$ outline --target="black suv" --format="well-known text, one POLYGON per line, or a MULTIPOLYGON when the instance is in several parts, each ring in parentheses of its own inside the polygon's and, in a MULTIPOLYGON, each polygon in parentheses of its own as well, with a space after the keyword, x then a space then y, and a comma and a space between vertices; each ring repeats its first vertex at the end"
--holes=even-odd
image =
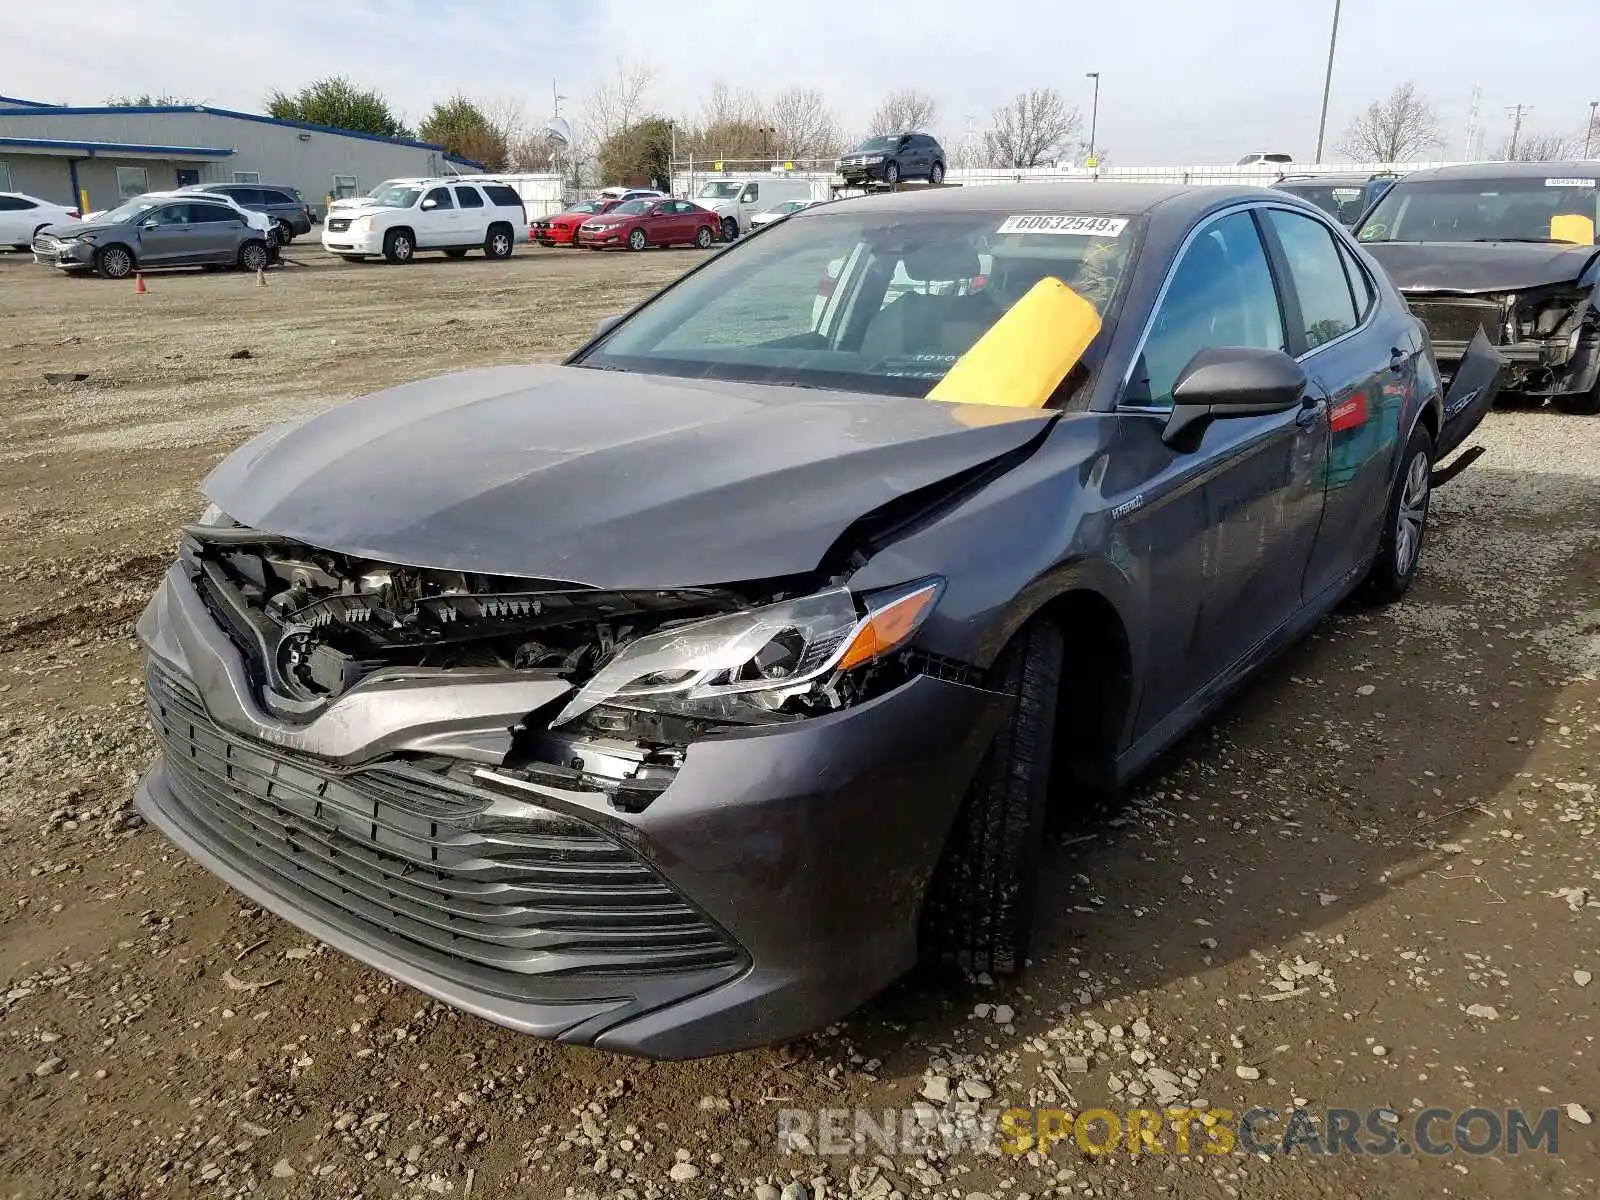
POLYGON ((192 186, 182 190, 211 192, 227 195, 242 207, 264 213, 273 219, 280 245, 287 245, 296 236, 310 233, 312 226, 311 212, 295 188, 286 186, 233 183, 212 183, 192 186))
POLYGON ((1276 189, 1294 194, 1316 205, 1348 227, 1352 227, 1363 213, 1381 198, 1398 177, 1392 173, 1380 173, 1365 177, 1350 175, 1285 175, 1273 185, 1276 189))
POLYGON ((946 169, 946 156, 939 142, 931 135, 919 133, 874 136, 840 157, 837 164, 838 171, 847 184, 879 183, 893 186, 905 179, 924 179, 933 184, 943 183, 946 169))

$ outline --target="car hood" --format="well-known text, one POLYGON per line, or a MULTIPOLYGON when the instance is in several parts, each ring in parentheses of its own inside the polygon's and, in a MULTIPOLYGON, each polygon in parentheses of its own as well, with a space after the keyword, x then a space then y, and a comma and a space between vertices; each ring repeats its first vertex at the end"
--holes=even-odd
POLYGON ((1455 243, 1370 242, 1362 245, 1382 266, 1403 292, 1475 293, 1515 291, 1578 280, 1598 251, 1592 246, 1505 242, 1455 243))
POLYGON ((86 233, 128 229, 128 225, 117 222, 75 221, 69 220, 48 225, 45 231, 55 237, 61 238, 81 236, 86 233))
POLYGON ((728 583, 812 572, 851 523, 890 501, 1026 446, 1055 416, 1042 411, 969 407, 916 399, 662 377, 570 367, 492 367, 421 381, 340 405, 300 423, 268 430, 224 460, 202 484, 205 495, 242 524, 349 555, 423 567, 549 579, 613 589, 660 588, 728 583))

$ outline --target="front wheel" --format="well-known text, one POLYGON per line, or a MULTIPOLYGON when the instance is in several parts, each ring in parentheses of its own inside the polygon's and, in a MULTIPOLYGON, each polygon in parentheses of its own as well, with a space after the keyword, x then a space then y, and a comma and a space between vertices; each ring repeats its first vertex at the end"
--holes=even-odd
POLYGON ((410 234, 403 230, 391 230, 386 236, 384 242, 384 255, 388 262, 395 264, 409 263, 414 258, 415 246, 410 234))
POLYGON ((646 250, 648 243, 647 237, 643 229, 636 228, 629 233, 627 240, 627 247, 634 252, 646 250))
POLYGON ((1402 456, 1400 472, 1392 487, 1377 555, 1363 588, 1367 598, 1377 604, 1391 603, 1401 598, 1412 586, 1420 560, 1431 497, 1431 479, 1433 464, 1433 441, 1427 429, 1420 422, 1413 431, 1402 456))
POLYGON ((697 229, 695 237, 694 243, 698 248, 703 249, 709 248, 714 243, 714 236, 710 226, 702 226, 697 229))
POLYGON ((884 177, 884 181, 886 185, 892 188, 898 185, 901 177, 900 169, 897 163, 891 162, 885 167, 884 177))
POLYGON ((125 247, 119 244, 112 244, 101 249, 96 256, 96 267, 102 276, 109 279, 125 279, 135 272, 135 261, 131 252, 125 247))
POLYGON ((251 240, 244 243, 238 251, 237 262, 241 268, 252 272, 263 271, 272 257, 266 244, 258 240, 251 240))
POLYGON ((734 242, 739 234, 737 221, 731 217, 724 217, 721 222, 722 237, 725 242, 734 242))
POLYGON ((1011 974, 1021 968, 1031 941, 1064 653, 1064 639, 1056 624, 1036 619, 1015 636, 995 665, 996 687, 1014 699, 1012 711, 977 769, 930 885, 922 916, 923 958, 931 963, 978 973, 1011 974))

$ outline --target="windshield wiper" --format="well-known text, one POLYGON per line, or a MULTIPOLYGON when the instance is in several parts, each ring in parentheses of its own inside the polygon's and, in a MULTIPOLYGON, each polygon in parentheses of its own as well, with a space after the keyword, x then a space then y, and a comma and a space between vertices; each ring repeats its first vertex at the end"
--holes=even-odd
POLYGON ((1575 244, 1573 243, 1565 243, 1563 239, 1544 237, 1479 237, 1470 240, 1478 243, 1487 242, 1527 243, 1548 244, 1575 244))

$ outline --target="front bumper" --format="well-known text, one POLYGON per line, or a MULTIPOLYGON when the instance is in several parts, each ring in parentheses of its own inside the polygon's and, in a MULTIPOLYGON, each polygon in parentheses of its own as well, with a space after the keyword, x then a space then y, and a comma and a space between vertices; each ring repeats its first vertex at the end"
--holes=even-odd
MULTIPOLYGON (((342 230, 329 229, 330 222, 324 221, 321 233, 321 242, 325 250, 338 254, 377 255, 383 253, 383 232, 366 229, 347 228, 342 230)), ((336 223, 339 218, 332 218, 336 223)))
MULTIPOLYGON (((600 793, 563 790, 513 778, 485 762, 483 737, 437 721, 410 742, 370 712, 385 687, 376 675, 340 699, 367 691, 371 754, 343 744, 338 762, 285 748, 281 727, 253 702, 243 661, 180 566, 172 568, 138 625, 152 663, 152 711, 168 757, 149 771, 136 796, 141 813, 201 864, 263 905, 333 946, 435 997, 503 1025, 542 1037, 657 1057, 696 1057, 782 1041, 818 1028, 861 1004, 915 962, 921 899, 971 775, 1004 710, 995 693, 926 676, 837 715, 692 743, 674 781, 644 812, 620 812, 600 793), (502 845, 537 834, 542 855, 569 860, 578 846, 634 891, 648 891, 653 925, 608 911, 606 885, 548 875, 546 860, 503 853, 502 845), (395 746, 423 752, 451 744, 480 764, 473 786, 435 795, 390 786, 409 761, 395 746), (343 797, 363 789, 362 808, 343 797), (440 795, 462 809, 438 809, 440 795), (538 893, 537 907, 516 899, 538 893)), ((482 686, 471 673, 444 672, 396 690, 408 714, 478 711, 464 690, 482 686)))
POLYGON ((573 245, 576 241, 576 228, 569 226, 563 227, 559 226, 534 224, 530 232, 530 239, 543 245, 573 245))
POLYGON ((36 239, 32 244, 32 253, 36 263, 68 270, 80 270, 93 268, 94 246, 81 241, 64 244, 51 237, 36 239))
POLYGON ((838 172, 847 184, 858 185, 863 183, 884 181, 890 160, 869 164, 852 163, 839 165, 838 172))
MULTIPOLYGON (((1508 362, 1504 391, 1523 395, 1548 397, 1586 394, 1600 384, 1600 330, 1583 330, 1573 344, 1564 339, 1547 339, 1498 344, 1495 348, 1508 362)), ((1435 341, 1432 345, 1442 373, 1447 380, 1453 377, 1467 351, 1469 342, 1457 340, 1435 341)))

